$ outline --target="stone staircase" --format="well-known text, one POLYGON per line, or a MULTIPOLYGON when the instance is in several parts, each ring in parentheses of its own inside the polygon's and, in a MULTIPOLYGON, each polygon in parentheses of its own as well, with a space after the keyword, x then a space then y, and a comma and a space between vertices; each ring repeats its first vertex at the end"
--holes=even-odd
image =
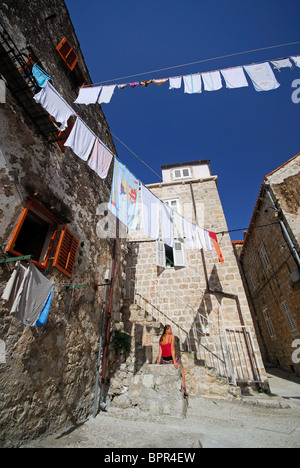
MULTIPOLYGON (((129 356, 121 358, 117 367, 109 366, 113 369, 110 378, 108 397, 109 404, 123 409, 134 408, 154 414, 169 414, 173 412, 184 414, 187 408, 187 401, 183 398, 180 369, 176 370, 173 365, 156 365, 159 349, 159 342, 163 329, 163 325, 153 319, 153 317, 136 305, 123 306, 122 317, 125 332, 131 336, 131 352, 129 356)), ((226 380, 218 376, 216 370, 205 366, 204 362, 197 359, 195 355, 186 351, 181 351, 181 358, 186 376, 186 385, 190 397, 196 397, 227 398, 232 399, 240 396, 240 389, 229 385, 226 380)))

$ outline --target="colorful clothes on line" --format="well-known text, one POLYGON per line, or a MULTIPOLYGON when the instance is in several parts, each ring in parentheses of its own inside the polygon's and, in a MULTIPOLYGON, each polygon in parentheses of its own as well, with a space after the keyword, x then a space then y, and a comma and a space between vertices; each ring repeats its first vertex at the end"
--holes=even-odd
POLYGON ((138 205, 139 189, 140 181, 115 157, 113 182, 110 200, 108 206, 109 210, 122 222, 128 227, 136 230, 138 225, 138 205))

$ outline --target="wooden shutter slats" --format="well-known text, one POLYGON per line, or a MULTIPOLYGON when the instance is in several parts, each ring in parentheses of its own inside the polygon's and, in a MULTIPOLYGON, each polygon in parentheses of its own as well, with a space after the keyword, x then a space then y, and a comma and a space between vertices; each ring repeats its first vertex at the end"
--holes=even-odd
POLYGON ((58 44, 56 48, 58 52, 66 64, 70 69, 72 71, 74 68, 78 60, 78 56, 67 40, 66 38, 63 38, 61 42, 58 44))
POLYGON ((79 241, 75 235, 70 230, 65 224, 64 226, 60 238, 54 260, 53 265, 56 269, 65 275, 69 278, 72 278, 73 273, 79 245, 79 241))

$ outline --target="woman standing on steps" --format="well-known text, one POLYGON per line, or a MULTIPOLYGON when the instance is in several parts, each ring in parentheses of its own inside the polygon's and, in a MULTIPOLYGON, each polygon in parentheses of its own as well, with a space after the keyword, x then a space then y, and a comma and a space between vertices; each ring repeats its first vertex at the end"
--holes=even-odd
POLYGON ((173 334, 172 335, 172 330, 170 325, 165 325, 163 333, 160 339, 160 347, 158 361, 158 365, 160 364, 162 358, 163 364, 174 364, 174 366, 177 370, 179 368, 179 364, 181 364, 182 379, 184 396, 187 397, 188 395, 185 385, 185 375, 183 367, 181 363, 180 358, 176 358, 175 351, 175 338, 173 334))

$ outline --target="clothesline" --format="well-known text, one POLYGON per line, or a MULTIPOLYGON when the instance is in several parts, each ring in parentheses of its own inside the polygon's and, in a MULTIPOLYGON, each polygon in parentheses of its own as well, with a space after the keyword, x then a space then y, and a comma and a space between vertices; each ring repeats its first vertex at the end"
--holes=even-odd
MULTIPOLYGON (((76 116, 76 121, 70 133, 65 145, 71 147, 75 154, 88 164, 102 179, 106 178, 111 163, 113 158, 113 153, 108 151, 106 147, 97 136, 89 127, 75 112, 51 84, 48 79, 43 90, 34 96, 34 99, 44 107, 54 117, 56 121, 61 123, 64 129, 68 119, 71 115, 76 116)), ((128 227, 133 229, 137 229, 137 213, 139 189, 141 183, 114 155, 114 174, 112 191, 108 207, 112 213, 116 216, 128 227)), ((177 217, 177 212, 156 197, 160 204, 160 218, 162 233, 162 239, 170 246, 174 248, 175 244, 173 225, 173 218, 177 217)), ((205 240, 204 233, 204 229, 190 223, 192 227, 187 227, 186 231, 186 237, 189 241, 190 247, 208 250, 206 246, 211 245, 205 240)), ((217 241, 215 233, 207 231, 209 235, 213 235, 213 241, 217 241)), ((189 222, 182 216, 182 221, 187 226, 189 222)), ((223 258, 219 254, 219 258, 223 263, 223 258)))
POLYGON ((250 86, 244 74, 245 70, 257 91, 268 91, 273 89, 277 89, 280 85, 276 79, 270 64, 273 65, 274 70, 279 70, 284 67, 293 68, 292 59, 296 66, 300 68, 300 56, 291 56, 289 57, 279 58, 250 64, 219 69, 211 71, 201 72, 185 75, 178 75, 173 77, 156 79, 151 79, 140 81, 107 85, 102 84, 113 80, 109 80, 98 85, 87 85, 81 88, 75 103, 88 105, 97 103, 102 104, 110 102, 116 88, 122 90, 128 85, 134 89, 139 85, 147 88, 152 82, 160 86, 169 80, 169 89, 180 89, 182 86, 182 79, 184 83, 184 92, 188 94, 202 93, 202 79, 205 91, 215 91, 223 88, 222 77, 225 81, 226 87, 231 89, 250 86))
POLYGON ((141 73, 112 79, 104 81, 99 82, 87 86, 94 86, 106 83, 113 82, 117 82, 124 79, 138 77, 136 76, 148 75, 151 73, 156 73, 169 70, 198 64, 210 61, 212 61, 232 57, 260 51, 268 50, 281 47, 293 45, 300 44, 300 41, 282 44, 249 50, 225 55, 201 60, 175 66, 168 67, 141 73))

